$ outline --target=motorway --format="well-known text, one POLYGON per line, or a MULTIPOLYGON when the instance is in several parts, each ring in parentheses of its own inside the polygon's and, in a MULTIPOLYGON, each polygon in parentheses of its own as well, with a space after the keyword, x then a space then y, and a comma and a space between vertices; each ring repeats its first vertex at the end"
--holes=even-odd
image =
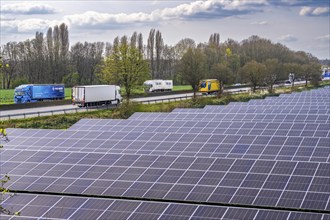
MULTIPOLYGON (((6 110, 0 111, 0 120, 16 119, 23 118, 42 116, 52 115, 56 114, 73 113, 87 111, 98 110, 92 107, 88 108, 80 108, 76 105, 69 104, 71 105, 63 105, 43 107, 32 108, 20 109, 10 110, 6 110)), ((194 93, 188 93, 184 94, 168 95, 163 96, 145 97, 132 99, 132 101, 145 103, 149 103, 164 102, 170 100, 175 100, 191 98, 193 94, 194 93)), ((116 106, 111 106, 108 108, 113 108, 116 106)))
MULTIPOLYGON (((79 108, 78 106, 70 104, 71 105, 64 105, 44 107, 32 108, 22 109, 8 110, 0 111, 0 121, 2 120, 15 119, 32 117, 52 115, 59 114, 73 113, 86 111, 97 110, 92 108, 79 108)), ((135 98, 131 101, 147 103, 165 102, 192 98, 193 93, 187 93, 185 94, 168 95, 160 96, 147 97, 135 98)), ((233 93, 247 92, 251 90, 248 86, 244 88, 230 89, 225 90, 224 92, 233 93)), ((295 84, 304 84, 304 80, 300 82, 295 82, 295 84)), ((114 106, 109 107, 114 109, 114 106)), ((285 86, 290 86, 289 84, 285 86)))

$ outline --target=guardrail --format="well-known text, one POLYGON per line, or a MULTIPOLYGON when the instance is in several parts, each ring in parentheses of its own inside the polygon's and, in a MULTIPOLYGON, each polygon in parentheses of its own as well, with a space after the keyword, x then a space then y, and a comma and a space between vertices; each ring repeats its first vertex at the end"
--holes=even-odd
POLYGON ((105 105, 103 106, 97 106, 81 108, 62 109, 60 110, 40 111, 36 112, 24 113, 16 114, 4 115, 0 115, 0 120, 23 119, 22 118, 24 119, 34 117, 48 116, 52 116, 58 114, 63 114, 74 113, 83 112, 94 111, 99 110, 112 109, 116 108, 116 105, 105 105))

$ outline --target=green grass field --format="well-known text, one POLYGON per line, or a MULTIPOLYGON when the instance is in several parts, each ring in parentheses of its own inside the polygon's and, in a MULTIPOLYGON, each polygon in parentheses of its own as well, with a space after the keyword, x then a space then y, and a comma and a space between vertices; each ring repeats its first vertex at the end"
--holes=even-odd
POLYGON ((173 86, 173 91, 179 91, 192 90, 192 87, 189 85, 179 85, 177 86, 173 86))
POLYGON ((0 103, 2 104, 6 104, 13 103, 14 101, 14 90, 12 89, 8 90, 0 90, 0 103))

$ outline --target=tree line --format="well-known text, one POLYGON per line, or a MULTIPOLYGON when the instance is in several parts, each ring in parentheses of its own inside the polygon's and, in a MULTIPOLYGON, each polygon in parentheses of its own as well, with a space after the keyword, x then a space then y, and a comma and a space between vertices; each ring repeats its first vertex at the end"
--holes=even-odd
POLYGON ((9 42, 1 46, 2 65, 0 78, 2 89, 9 89, 25 83, 63 83, 67 86, 106 83, 113 83, 124 85, 129 91, 136 85, 141 85, 145 79, 172 79, 176 85, 191 84, 195 90, 198 86, 198 80, 204 78, 218 78, 223 84, 240 83, 249 83, 254 90, 261 85, 269 86, 270 91, 278 81, 288 79, 288 73, 294 73, 296 79, 300 78, 306 80, 316 79, 320 77, 321 70, 319 60, 311 54, 303 51, 292 51, 284 45, 279 43, 274 43, 258 36, 252 36, 240 42, 230 39, 220 44, 220 33, 213 33, 207 42, 197 43, 192 39, 184 38, 174 45, 165 44, 160 30, 151 29, 145 44, 142 34, 135 32, 130 36, 116 37, 113 42, 76 43, 70 47, 68 26, 63 23, 58 26, 50 27, 45 35, 41 32, 36 32, 35 38, 20 42, 9 42))

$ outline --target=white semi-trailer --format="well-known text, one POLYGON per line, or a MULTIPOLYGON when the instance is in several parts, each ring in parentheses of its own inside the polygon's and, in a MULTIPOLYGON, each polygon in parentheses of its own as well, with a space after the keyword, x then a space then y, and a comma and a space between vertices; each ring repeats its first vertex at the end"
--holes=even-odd
POLYGON ((73 104, 76 104, 81 107, 90 106, 102 105, 107 104, 119 104, 122 100, 122 98, 120 92, 120 87, 115 85, 87 85, 83 86, 74 86, 72 89, 72 100, 73 104))
POLYGON ((146 92, 159 92, 168 91, 172 91, 173 87, 173 81, 171 80, 159 80, 155 79, 157 80, 148 80, 144 82, 144 87, 146 92))

